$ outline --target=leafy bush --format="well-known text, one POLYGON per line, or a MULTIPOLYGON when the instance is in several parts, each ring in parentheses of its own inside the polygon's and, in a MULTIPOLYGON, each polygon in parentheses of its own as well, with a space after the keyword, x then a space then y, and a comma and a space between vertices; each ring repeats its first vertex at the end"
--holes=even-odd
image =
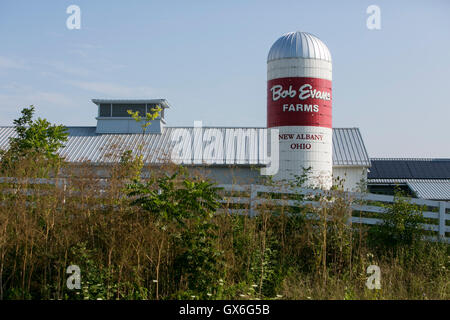
POLYGON ((219 196, 213 184, 204 180, 190 179, 186 176, 186 171, 181 168, 172 175, 165 175, 159 178, 152 178, 144 183, 137 180, 132 184, 128 185, 128 196, 133 198, 131 205, 138 206, 156 218, 160 229, 168 234, 171 245, 176 252, 173 270, 175 277, 179 282, 183 276, 187 282, 187 287, 190 293, 202 297, 212 290, 216 279, 220 272, 221 252, 218 248, 217 239, 215 232, 218 226, 212 223, 213 214, 219 206, 219 196))
POLYGON ((64 145, 67 140, 68 134, 67 129, 61 125, 52 125, 45 119, 39 118, 33 121, 32 119, 35 109, 33 105, 28 108, 24 108, 21 112, 22 116, 14 121, 14 126, 16 137, 10 138, 8 151, 0 151, 1 165, 1 172, 5 174, 7 167, 14 167, 19 161, 25 157, 30 159, 43 158, 51 165, 57 164, 60 159, 57 150, 64 145))
POLYGON ((380 214, 380 218, 384 221, 381 224, 373 226, 370 230, 369 237, 369 242, 372 246, 379 247, 387 247, 396 248, 400 246, 410 246, 417 242, 422 238, 423 232, 420 225, 426 221, 422 214, 423 208, 411 203, 409 200, 401 190, 396 190, 393 205, 386 205, 386 211, 380 214))

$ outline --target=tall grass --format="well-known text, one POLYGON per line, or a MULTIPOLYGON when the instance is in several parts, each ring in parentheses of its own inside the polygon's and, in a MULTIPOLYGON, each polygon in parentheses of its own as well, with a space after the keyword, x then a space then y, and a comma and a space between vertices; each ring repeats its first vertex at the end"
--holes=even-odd
MULTIPOLYGON (((0 183, 0 299, 294 299, 449 299, 449 251, 448 245, 418 241, 389 247, 368 237, 369 228, 351 226, 346 222, 351 210, 344 193, 334 192, 332 205, 324 198, 324 205, 314 211, 320 219, 314 220, 308 219, 306 213, 314 209, 300 206, 292 211, 285 207, 274 207, 269 194, 266 203, 258 208, 259 213, 255 218, 244 215, 231 215, 221 211, 198 218, 194 204, 174 196, 167 197, 165 205, 170 207, 170 201, 185 204, 178 218, 161 218, 159 211, 137 204, 136 197, 148 198, 148 193, 128 195, 125 188, 136 174, 132 162, 123 161, 104 169, 107 174, 106 181, 98 180, 89 163, 75 167, 64 165, 49 173, 57 184, 37 184, 29 178, 42 177, 43 163, 38 159, 28 159, 2 175, 15 178, 0 183), (370 290, 364 285, 367 279, 366 268, 374 263, 381 268, 381 290, 370 290), (66 268, 70 265, 80 265, 82 285, 80 290, 68 290, 66 268)), ((185 182, 201 182, 203 178, 199 175, 191 176, 174 165, 168 165, 150 171, 150 176, 140 182, 153 181, 146 187, 155 193, 154 201, 162 200, 157 195, 165 192, 189 189, 185 182), (157 179, 178 172, 163 185, 172 189, 163 190, 157 179)), ((211 208, 205 211, 214 213, 215 209, 211 208)))

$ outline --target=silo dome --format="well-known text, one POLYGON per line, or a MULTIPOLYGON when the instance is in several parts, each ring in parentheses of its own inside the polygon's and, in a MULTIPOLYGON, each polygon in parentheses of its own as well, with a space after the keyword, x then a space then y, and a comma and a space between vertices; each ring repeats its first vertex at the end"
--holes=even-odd
POLYGON ((325 44, 317 37, 309 33, 297 31, 298 32, 293 32, 287 33, 280 37, 272 46, 269 52, 267 61, 289 58, 293 58, 316 59, 331 62, 331 55, 329 50, 325 44))

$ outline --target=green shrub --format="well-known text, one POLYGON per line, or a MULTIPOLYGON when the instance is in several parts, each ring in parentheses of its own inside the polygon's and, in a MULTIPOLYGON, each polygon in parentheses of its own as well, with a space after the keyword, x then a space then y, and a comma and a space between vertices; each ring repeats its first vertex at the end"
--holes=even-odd
POLYGON ((212 183, 203 180, 191 179, 186 176, 186 171, 181 168, 172 175, 168 175, 158 178, 153 178, 143 184, 137 180, 132 184, 128 185, 128 196, 133 198, 131 205, 138 206, 157 219, 157 223, 162 231, 170 232, 169 237, 175 253, 174 265, 172 271, 177 282, 183 279, 187 282, 187 288, 192 296, 193 295, 205 298, 207 293, 213 289, 215 281, 220 273, 222 252, 218 249, 218 245, 216 233, 217 225, 213 224, 212 219, 215 212, 219 205, 217 191, 212 183), (176 182, 179 177, 180 181, 176 182))
POLYGON ((370 230, 369 237, 369 243, 374 247, 381 247, 396 248, 402 246, 410 246, 421 240, 423 232, 421 226, 426 221, 422 214, 424 210, 416 204, 412 204, 401 190, 396 190, 393 204, 385 206, 386 210, 378 216, 383 220, 381 224, 374 225, 370 230))

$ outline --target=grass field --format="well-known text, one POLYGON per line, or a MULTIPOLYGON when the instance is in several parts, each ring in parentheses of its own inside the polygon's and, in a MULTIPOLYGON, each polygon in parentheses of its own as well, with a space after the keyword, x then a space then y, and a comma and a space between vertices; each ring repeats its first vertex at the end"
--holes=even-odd
MULTIPOLYGON (((0 229, 0 299, 449 299, 449 275, 450 261, 448 245, 421 241, 416 237, 398 238, 404 225, 397 225, 397 229, 356 227, 346 224, 349 204, 337 198, 332 207, 316 209, 319 218, 325 214, 332 219, 307 220, 300 206, 293 215, 275 214, 270 202, 259 209, 259 215, 253 218, 215 213, 220 197, 211 184, 174 166, 154 174, 152 178, 133 182, 135 163, 123 162, 111 167, 108 183, 101 185, 91 174, 88 166, 62 170, 68 183, 66 188, 45 184, 31 184, 29 178, 43 176, 42 165, 36 160, 25 162, 3 175, 18 178, 1 184, 0 229), (366 271, 371 264, 380 267, 381 289, 369 290, 365 283, 370 275, 366 271), (79 265, 81 278, 80 289, 69 290, 66 283, 70 275, 65 272, 70 265, 79 265)), ((407 216, 417 208, 400 204, 391 208, 392 214, 407 216)))

